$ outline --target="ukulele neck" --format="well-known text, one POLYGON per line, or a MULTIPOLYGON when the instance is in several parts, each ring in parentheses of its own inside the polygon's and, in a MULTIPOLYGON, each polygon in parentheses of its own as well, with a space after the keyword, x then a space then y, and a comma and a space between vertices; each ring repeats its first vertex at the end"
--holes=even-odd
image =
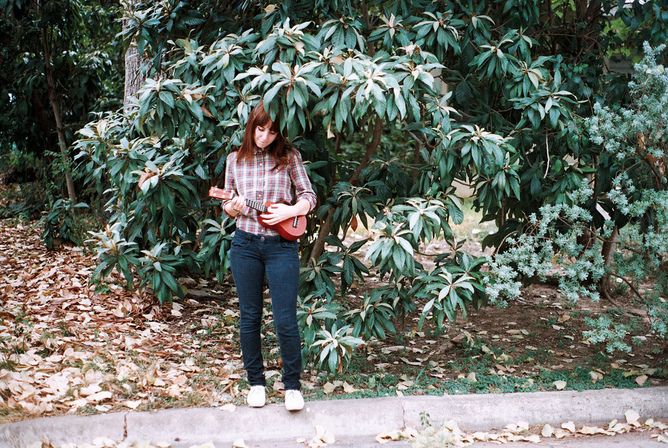
POLYGON ((245 199, 245 204, 249 207, 261 213, 263 213, 267 212, 267 208, 264 203, 261 202, 256 200, 245 199))

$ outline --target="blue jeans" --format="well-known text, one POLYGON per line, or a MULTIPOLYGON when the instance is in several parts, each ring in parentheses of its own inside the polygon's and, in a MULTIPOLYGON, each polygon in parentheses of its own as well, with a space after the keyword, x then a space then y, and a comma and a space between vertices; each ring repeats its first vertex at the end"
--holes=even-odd
POLYGON ((263 294, 265 275, 270 290, 274 323, 279 344, 283 363, 283 380, 286 390, 300 389, 301 361, 301 343, 296 314, 299 274, 298 242, 286 241, 279 236, 260 236, 237 229, 233 238, 230 257, 232 274, 236 285, 239 298, 240 318, 240 337, 243 360, 250 386, 265 385, 260 333, 263 308, 263 294))

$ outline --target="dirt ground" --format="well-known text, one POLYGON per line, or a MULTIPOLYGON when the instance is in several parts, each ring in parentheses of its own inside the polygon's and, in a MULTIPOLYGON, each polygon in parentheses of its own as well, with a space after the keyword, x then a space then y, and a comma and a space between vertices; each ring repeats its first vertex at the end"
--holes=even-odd
MULTIPOLYGON (((239 354, 237 330, 238 311, 232 285, 185 278, 180 281, 192 290, 207 291, 206 297, 192 295, 176 303, 159 306, 148 292, 123 289, 116 276, 104 285, 89 285, 89 279, 95 265, 93 254, 71 246, 48 252, 41 243, 36 224, 5 220, 0 222, 0 423, 33 417, 71 413, 89 414, 131 409, 142 410, 190 406, 222 406, 241 403, 247 387, 239 354)), ((524 298, 504 308, 486 307, 451 325, 444 334, 433 334, 429 328, 417 331, 416 318, 408 319, 404 333, 381 341, 372 341, 358 351, 348 372, 335 375, 306 366, 303 383, 306 399, 421 394, 472 393, 644 386, 667 384, 666 343, 648 333, 648 325, 631 301, 619 297, 620 308, 606 302, 581 302, 574 306, 564 303, 552 287, 539 285, 525 289, 524 298), (634 352, 610 354, 583 339, 584 317, 597 314, 605 308, 624 315, 632 329, 634 352)), ((278 348, 267 316, 265 346, 270 400, 279 400, 282 394, 278 348)))

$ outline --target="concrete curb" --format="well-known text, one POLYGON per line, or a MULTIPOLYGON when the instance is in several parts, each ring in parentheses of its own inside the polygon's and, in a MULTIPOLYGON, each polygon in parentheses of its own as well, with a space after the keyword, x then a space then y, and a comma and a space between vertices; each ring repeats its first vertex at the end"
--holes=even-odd
POLYGON ((277 404, 258 409, 239 407, 233 412, 212 408, 193 408, 164 410, 147 413, 132 412, 82 417, 78 416, 51 417, 0 425, 0 448, 23 448, 46 439, 56 445, 67 443, 91 443, 96 437, 107 437, 113 440, 166 442, 181 446, 213 442, 219 447, 230 446, 235 439, 242 438, 248 443, 275 440, 309 439, 315 435, 315 425, 321 426, 338 438, 369 436, 373 439, 377 434, 406 427, 419 427, 421 415, 427 413, 432 424, 440 424, 445 420, 455 420, 463 430, 488 430, 523 421, 533 424, 558 424, 570 420, 580 423, 599 423, 617 419, 623 420, 625 410, 634 409, 644 418, 668 418, 668 387, 638 389, 609 389, 580 392, 573 391, 500 394, 455 395, 439 397, 421 396, 307 402, 304 411, 290 414, 277 404))

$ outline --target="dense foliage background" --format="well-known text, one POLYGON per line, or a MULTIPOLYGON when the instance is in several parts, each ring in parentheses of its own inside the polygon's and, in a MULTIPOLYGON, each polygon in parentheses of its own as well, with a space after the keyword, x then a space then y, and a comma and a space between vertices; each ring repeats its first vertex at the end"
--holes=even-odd
MULTIPOLYGON (((150 287, 162 302, 185 293, 178 279, 182 274, 225 277, 232 224, 205 194, 224 172, 225 156, 239 144, 251 108, 262 99, 303 155, 320 200, 302 249, 301 317, 306 354, 334 370, 345 368, 354 347, 368 337, 385 338, 412 312, 437 332, 469 307, 516 298, 526 282, 553 280, 568 299, 614 297, 611 275, 646 305, 656 332, 666 335, 667 289, 666 107, 668 87, 659 44, 667 38, 668 6, 665 1, 632 2, 510 0, 469 2, 395 1, 200 1, 131 2, 122 8, 103 2, 4 2, 2 84, 3 115, 0 138, 3 171, 15 179, 40 176, 40 187, 49 190, 50 213, 45 218, 45 242, 77 238, 77 197, 84 199, 104 229, 94 232, 99 259, 96 277, 102 279, 116 268, 128 282, 150 287), (473 206, 499 229, 483 241, 495 254, 483 259, 463 252, 450 227, 463 219, 462 199, 455 194, 458 183, 473 190, 473 206), (131 46, 140 55, 143 84, 134 96, 122 97, 122 49, 131 46), (415 257, 434 238, 444 238, 452 248, 423 266, 415 257), (367 240, 352 242, 345 235, 363 225, 370 230, 367 240), (370 290, 364 287, 370 276, 381 277, 384 286, 370 290), (340 299, 351 293, 360 296, 353 307, 340 299), (641 61, 631 84, 631 62, 641 61), (75 181, 68 189, 65 181, 69 172, 75 181)), ((591 323, 591 339, 625 351, 623 325, 606 315, 591 323)))

